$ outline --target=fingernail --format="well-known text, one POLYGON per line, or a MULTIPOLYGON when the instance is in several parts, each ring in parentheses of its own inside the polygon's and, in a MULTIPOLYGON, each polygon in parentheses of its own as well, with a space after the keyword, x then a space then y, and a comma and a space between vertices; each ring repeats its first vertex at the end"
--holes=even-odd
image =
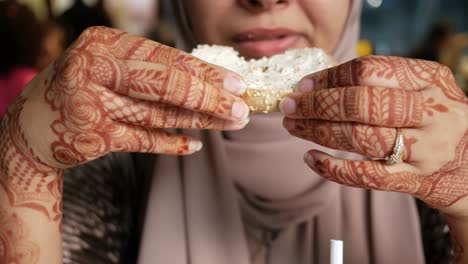
POLYGON ((297 86, 297 91, 304 93, 311 92, 314 88, 314 81, 311 79, 304 79, 300 81, 297 86))
POLYGON ((231 75, 227 75, 224 79, 223 81, 223 85, 224 89, 234 94, 238 94, 239 95, 243 94, 246 90, 247 86, 246 86, 245 82, 236 76, 231 75))
POLYGON ((295 120, 291 119, 285 119, 284 122, 284 127, 288 130, 290 131, 294 129, 295 127, 295 120))
POLYGON ((241 102, 235 102, 232 107, 232 111, 231 113, 232 117, 233 117, 238 120, 241 121, 247 118, 247 117, 249 113, 249 109, 247 105, 245 103, 241 102))
POLYGON ((310 152, 307 152, 305 153, 303 158, 305 163, 312 167, 313 165, 314 167, 314 157, 310 154, 308 153, 310 152))
POLYGON ((248 116, 247 118, 239 122, 230 122, 225 125, 224 130, 238 130, 243 128, 249 123, 250 119, 248 116))
POLYGON ((245 127, 250 121, 250 118, 249 117, 245 117, 247 118, 238 123, 242 126, 241 128, 245 127))
POLYGON ((192 152, 196 152, 200 150, 201 150, 202 146, 203 146, 202 142, 198 141, 193 141, 193 140, 189 142, 189 151, 192 152))
POLYGON ((297 105, 295 100, 289 97, 286 97, 280 102, 279 107, 281 112, 286 115, 295 113, 296 111, 297 105))

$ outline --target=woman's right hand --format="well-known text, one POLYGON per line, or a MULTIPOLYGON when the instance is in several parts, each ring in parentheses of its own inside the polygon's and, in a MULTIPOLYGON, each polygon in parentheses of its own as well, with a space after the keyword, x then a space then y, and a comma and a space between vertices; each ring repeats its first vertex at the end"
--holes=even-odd
POLYGON ((101 27, 94 27, 85 31, 80 37, 56 62, 41 73, 24 90, 10 109, 7 117, 11 133, 18 133, 12 137, 22 138, 38 160, 53 168, 67 168, 99 157, 110 152, 144 152, 176 154, 189 154, 201 149, 201 143, 198 139, 185 135, 167 133, 163 128, 234 130, 243 128, 248 121, 248 108, 239 96, 245 91, 245 86, 240 77, 220 67, 211 65, 181 51, 113 29, 101 27), (19 129, 11 129, 15 125, 19 129))

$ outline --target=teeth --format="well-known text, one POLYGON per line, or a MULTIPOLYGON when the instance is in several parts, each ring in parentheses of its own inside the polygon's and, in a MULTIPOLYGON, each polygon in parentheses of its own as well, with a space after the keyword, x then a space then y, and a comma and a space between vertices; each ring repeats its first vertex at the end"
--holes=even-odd
POLYGON ((254 34, 250 33, 251 34, 248 34, 246 38, 248 39, 246 40, 253 40, 254 38, 254 34))

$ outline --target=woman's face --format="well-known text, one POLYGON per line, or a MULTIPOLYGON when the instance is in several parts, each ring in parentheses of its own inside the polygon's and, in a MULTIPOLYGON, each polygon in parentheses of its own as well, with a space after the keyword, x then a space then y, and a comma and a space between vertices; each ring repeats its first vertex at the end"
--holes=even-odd
POLYGON ((290 48, 319 47, 330 53, 335 49, 345 25, 351 4, 351 0, 223 0, 184 0, 189 21, 196 39, 200 43, 215 44, 233 46, 244 56, 248 58, 257 58, 281 53, 290 48))

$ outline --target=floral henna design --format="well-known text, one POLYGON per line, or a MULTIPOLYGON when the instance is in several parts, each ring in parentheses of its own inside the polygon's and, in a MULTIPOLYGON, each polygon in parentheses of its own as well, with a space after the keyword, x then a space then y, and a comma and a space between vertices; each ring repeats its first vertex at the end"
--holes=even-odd
MULTIPOLYGON (((369 93, 373 93, 371 89, 351 89, 336 89, 325 89, 302 95, 298 104, 298 108, 302 111, 301 115, 308 118, 335 121, 346 121, 379 122, 382 120, 371 120, 371 116, 382 117, 379 113, 371 113, 374 108, 367 99, 369 93), (365 113, 361 114, 363 105, 368 105, 368 109, 365 113), (346 97, 346 101, 342 100, 346 97), (365 118, 368 120, 363 120, 365 118)), ((387 100, 388 106, 392 101, 391 96, 387 96, 387 100)), ((385 113, 383 118, 388 119, 388 113, 385 113)))
POLYGON ((14 207, 26 207, 44 214, 49 219, 55 221, 60 222, 62 217, 61 199, 62 195, 62 171, 52 169, 44 164, 29 148, 29 146, 24 136, 19 122, 20 114, 26 99, 20 96, 4 118, 1 123, 0 132, 0 154, 4 157, 0 163, 0 185, 6 192, 10 204, 14 207))
MULTIPOLYGON (((37 263, 39 258, 39 246, 28 241, 30 234, 23 224, 22 216, 15 211, 19 208, 26 208, 44 215, 52 225, 60 227, 62 217, 63 169, 91 160, 112 151, 149 152, 177 154, 187 154, 199 149, 200 143, 192 137, 169 133, 156 127, 209 128, 224 126, 223 120, 231 116, 231 104, 242 99, 223 91, 224 70, 205 63, 179 51, 113 30, 101 28, 94 28, 87 31, 55 64, 39 74, 17 100, 0 123, 0 154, 3 158, 0 162, 0 192, 5 193, 2 206, 11 211, 11 217, 0 211, 0 263, 37 263), (37 116, 46 123, 39 128, 41 132, 50 128, 50 133, 32 133, 31 123, 25 113, 38 109, 42 106, 42 115, 37 116), (198 113, 190 110, 208 113, 198 113)), ((50 241, 35 241, 40 244, 50 241)))
POLYGON ((438 207, 446 207, 451 205, 468 195, 468 129, 462 138, 455 151, 455 158, 451 161, 447 163, 429 177, 426 177, 425 181, 421 188, 415 194, 423 200, 428 203, 438 207))
POLYGON ((349 87, 345 88, 321 89, 312 92, 300 95, 297 99, 301 117, 324 120, 335 121, 346 121, 391 127, 418 127, 428 122, 427 116, 431 117, 436 112, 448 112, 448 108, 440 103, 436 103, 434 97, 424 98, 423 93, 415 92, 410 92, 398 89, 370 87, 349 87))
MULTIPOLYGON (((312 141, 323 146, 334 149, 357 153, 372 158, 384 158, 392 153, 395 141, 396 134, 396 130, 393 128, 370 126, 354 123, 343 122, 339 123, 316 120, 306 119, 304 120, 290 120, 294 122, 294 126, 290 131, 291 134, 297 137, 312 141)), ((412 136, 411 138, 405 138, 405 150, 403 154, 403 160, 407 160, 411 158, 411 146, 418 141, 412 136)))
POLYGON ((414 90, 422 87, 426 87, 435 85, 441 88, 442 91, 448 99, 466 104, 468 102, 466 97, 456 84, 454 77, 450 69, 447 67, 437 63, 423 60, 411 60, 400 58, 389 57, 388 59, 390 64, 396 69, 396 76, 400 83, 401 87, 413 87, 414 90), (410 79, 416 79, 415 84, 406 86, 410 79))
POLYGON ((429 116, 433 116, 434 112, 439 112, 441 113, 448 112, 448 108, 445 106, 441 104, 436 104, 434 98, 431 97, 424 101, 422 105, 423 109, 423 111, 429 115, 429 116))
POLYGON ((382 162, 339 160, 329 157, 325 157, 315 160, 314 164, 310 164, 319 174, 333 181, 355 187, 376 189, 379 190, 405 192, 414 195, 427 203, 431 206, 438 208, 442 208, 450 206, 468 195, 468 158, 468 130, 456 148, 456 154, 454 159, 444 165, 438 170, 430 175, 423 175, 407 171, 393 172, 389 171, 389 167, 382 162))
POLYGON ((208 129, 217 129, 222 130, 225 126, 225 121, 206 114, 198 113, 168 104, 155 104, 149 101, 119 97, 114 94, 104 90, 101 95, 101 99, 108 115, 113 120, 145 127, 166 128, 185 128, 208 129))
MULTIPOLYGON (((448 99, 468 105, 468 99, 458 87, 449 68, 434 62, 385 56, 369 56, 367 57, 359 58, 331 69, 320 72, 307 77, 313 79, 316 89, 359 86, 369 86, 369 88, 386 86, 393 89, 409 91, 419 91, 427 87, 437 86, 448 99)), ((361 115, 375 113, 374 115, 382 113, 392 118, 406 118, 410 117, 415 119, 404 123, 407 127, 420 121, 422 111, 432 116, 433 110, 445 113, 448 109, 446 105, 436 102, 434 98, 427 98, 423 99, 417 95, 418 99, 412 102, 408 100, 412 97, 407 94, 402 98, 389 95, 389 92, 379 94, 368 91, 340 91, 351 97, 344 99, 335 91, 331 92, 324 91, 316 95, 316 101, 324 103, 311 106, 312 97, 308 96, 299 102, 299 109, 302 109, 302 115, 308 117, 312 111, 322 112, 329 116, 335 116, 341 113, 341 117, 347 114, 365 110, 361 115), (360 109, 363 105, 354 105, 342 114, 337 106, 342 102, 353 102, 353 100, 361 100, 361 103, 376 103, 372 105, 368 105, 368 109, 360 109), (411 105, 418 113, 410 116, 402 116, 398 111, 408 110, 411 105), (362 102, 364 96, 377 96, 372 101, 362 102), (336 100, 326 99, 328 95, 336 100)), ((372 121, 377 116, 371 116, 368 118, 372 121)), ((399 120, 391 121, 396 124, 400 124, 399 120)), ((321 114, 313 112, 317 115, 321 114)))
POLYGON ((99 27, 95 27, 88 30, 81 39, 84 46, 95 43, 101 43, 105 45, 107 49, 113 54, 115 58, 123 60, 135 60, 149 62, 155 62, 170 67, 197 77, 204 80, 218 88, 222 88, 224 71, 217 67, 207 63, 192 56, 181 52, 173 48, 165 46, 155 42, 130 35, 114 29, 99 27), (102 37, 107 35, 109 37, 102 37))
MULTIPOLYGON (((62 98, 65 102, 55 107, 61 113, 60 118, 52 123, 52 131, 58 136, 58 140, 52 143, 51 148, 55 160, 59 162, 57 166, 62 167, 79 164, 103 155, 111 151, 132 151, 151 152, 155 151, 164 152, 172 152, 167 148, 161 150, 161 140, 169 138, 160 130, 161 139, 151 135, 158 132, 147 129, 130 129, 112 121, 111 117, 114 115, 121 118, 128 116, 128 121, 134 121, 138 125, 145 125, 137 120, 147 116, 144 110, 133 105, 123 105, 125 101, 116 96, 110 98, 105 95, 110 93, 105 88, 97 87, 90 89, 83 88, 69 91, 73 96, 62 98)), ((185 154, 181 149, 188 149, 187 138, 182 138, 186 143, 174 142, 182 145, 180 149, 174 149, 178 153, 185 154)), ((62 88, 52 86, 48 94, 59 94, 54 92, 62 88)), ((54 99, 46 99, 54 108, 54 99)), ((174 122, 178 120, 167 120, 174 122)))
MULTIPOLYGON (((457 107, 466 107, 467 99, 456 85, 448 69, 436 63, 392 57, 372 56, 356 60, 311 76, 318 88, 310 93, 302 94, 298 102, 298 110, 305 117, 334 121, 353 121, 367 124, 385 126, 375 130, 363 129, 364 133, 351 133, 349 125, 334 125, 332 130, 327 127, 326 131, 338 140, 334 142, 321 138, 316 129, 310 128, 305 131, 292 131, 292 133, 324 143, 338 149, 353 150, 381 157, 383 148, 393 145, 394 136, 384 132, 386 127, 409 127, 419 132, 421 138, 405 138, 407 149, 406 160, 422 164, 422 160, 411 160, 411 146, 417 142, 421 145, 424 139, 424 132, 417 127, 425 126, 425 132, 431 127, 436 127, 435 118, 437 113, 452 117, 457 107), (435 87, 444 92, 438 97, 433 94, 434 89, 430 91, 421 91, 427 87, 435 87), (325 89, 325 87, 346 86, 341 88, 325 89), (378 88, 381 84, 392 88, 378 88), (367 149, 371 145, 375 145, 377 149, 367 149), (376 137, 382 140, 377 142, 376 137)), ((442 164, 430 175, 421 175, 408 172, 392 173, 381 162, 345 162, 342 167, 335 163, 316 164, 334 180, 355 186, 389 190, 397 190, 411 193, 435 207, 446 207, 466 196, 468 192, 466 145, 466 127, 462 133, 463 137, 457 147, 455 160, 446 164, 442 164)), ((437 115, 438 120, 443 120, 441 115, 437 115)), ((305 129, 301 127, 294 130, 305 129)), ((457 142, 452 142, 454 147, 457 142)))
MULTIPOLYGON (((307 162, 316 172, 333 181, 355 187, 410 193, 447 215, 466 215, 466 198, 468 194, 468 134, 466 119, 468 99, 457 85, 449 68, 433 62, 393 57, 371 56, 356 59, 350 62, 306 77, 313 80, 314 88, 313 92, 292 96, 297 102, 296 116, 292 115, 287 116, 296 119, 294 127, 286 122, 285 127, 292 127, 291 134, 334 148, 358 152, 369 157, 382 157, 384 148, 392 144, 394 136, 387 132, 387 127, 402 127, 403 135, 407 130, 411 137, 405 136, 406 163, 388 166, 382 161, 361 161, 341 160, 314 151, 305 156, 307 162), (310 118, 319 120, 298 120, 298 118, 310 118), (413 149, 417 142, 417 156, 413 149), (351 124, 347 122, 357 122, 362 124, 351 124), (453 160, 446 160, 453 155, 453 160), (375 128, 369 125, 381 126, 375 128)), ((456 234, 451 236, 455 239, 454 248, 458 261, 464 261, 463 239, 455 236, 467 233, 461 227, 456 234)))
MULTIPOLYGON (((127 85, 118 85, 120 80, 131 80, 131 78, 126 78, 129 70, 118 71, 119 67, 125 68, 125 62, 150 62, 158 64, 164 69, 174 69, 199 78, 216 87, 221 89, 223 85, 223 76, 226 72, 220 68, 197 59, 190 55, 177 50, 152 41, 127 34, 114 29, 99 27, 94 27, 85 31, 74 45, 69 49, 67 57, 62 59, 60 68, 66 69, 68 64, 79 64, 83 62, 82 66, 89 66, 89 77, 96 80, 103 79, 106 85, 110 81, 116 85, 109 84, 108 88, 117 90, 120 88, 127 89, 127 85), (80 53, 91 54, 85 61, 80 60, 80 53)), ((143 68, 146 75, 150 75, 154 73, 143 68)), ((131 74, 138 76, 138 71, 131 71, 131 74)), ((76 70, 85 69, 85 67, 74 67, 76 70)), ((121 94, 129 94, 124 90, 121 94)))
POLYGON ((223 77, 226 73, 221 69, 175 49, 147 40, 127 34, 122 34, 115 30, 100 27, 90 29, 80 40, 73 51, 83 53, 91 53, 93 58, 104 57, 94 65, 90 65, 89 77, 102 80, 95 80, 104 86, 114 89, 125 95, 138 94, 146 99, 159 100, 163 102, 171 103, 199 111, 229 116, 231 109, 228 98, 222 95, 223 77), (162 67, 157 71, 142 67, 134 69, 129 69, 124 61, 135 61, 154 62, 162 67), (112 37, 103 39, 101 35, 108 32, 112 37), (206 83, 214 86, 207 88, 206 83), (131 49, 131 53, 124 51, 131 49), (120 63, 114 63, 120 59, 120 63))
POLYGON ((418 91, 429 86, 435 85, 441 88, 444 93, 449 99, 463 103, 467 102, 466 98, 461 90, 457 88, 455 80, 449 68, 435 62, 415 59, 407 59, 399 57, 385 56, 368 56, 353 60, 347 63, 338 66, 331 70, 327 70, 314 74, 309 77, 315 80, 315 88, 329 88, 349 86, 377 86, 377 80, 381 80, 379 85, 389 87, 402 89, 410 91, 413 90, 418 91))
POLYGON ((45 100, 50 105, 52 110, 59 112, 59 118, 52 123, 51 128, 58 139, 51 144, 54 159, 59 163, 53 165, 62 168, 88 161, 111 151, 128 151, 130 147, 133 151, 150 152, 189 153, 189 139, 185 137, 176 138, 167 136, 161 131, 150 129, 135 129, 131 126, 122 126, 121 122, 131 125, 158 128, 207 128, 222 129, 225 122, 208 114, 229 117, 234 97, 229 98, 222 88, 222 71, 189 55, 168 47, 109 29, 94 28, 87 31, 79 40, 54 66, 54 75, 46 84, 45 100), (169 138, 176 141, 172 149, 160 140, 169 138), (159 134, 162 138, 154 138, 155 134, 159 134), (198 113, 189 110, 203 112, 198 113))
POLYGON ((10 214, 4 209, 0 208, 0 226, 2 227, 0 230, 0 263, 11 264, 33 264, 38 263, 39 259, 40 249, 36 244, 29 240, 29 231, 21 219, 15 214, 10 214))

